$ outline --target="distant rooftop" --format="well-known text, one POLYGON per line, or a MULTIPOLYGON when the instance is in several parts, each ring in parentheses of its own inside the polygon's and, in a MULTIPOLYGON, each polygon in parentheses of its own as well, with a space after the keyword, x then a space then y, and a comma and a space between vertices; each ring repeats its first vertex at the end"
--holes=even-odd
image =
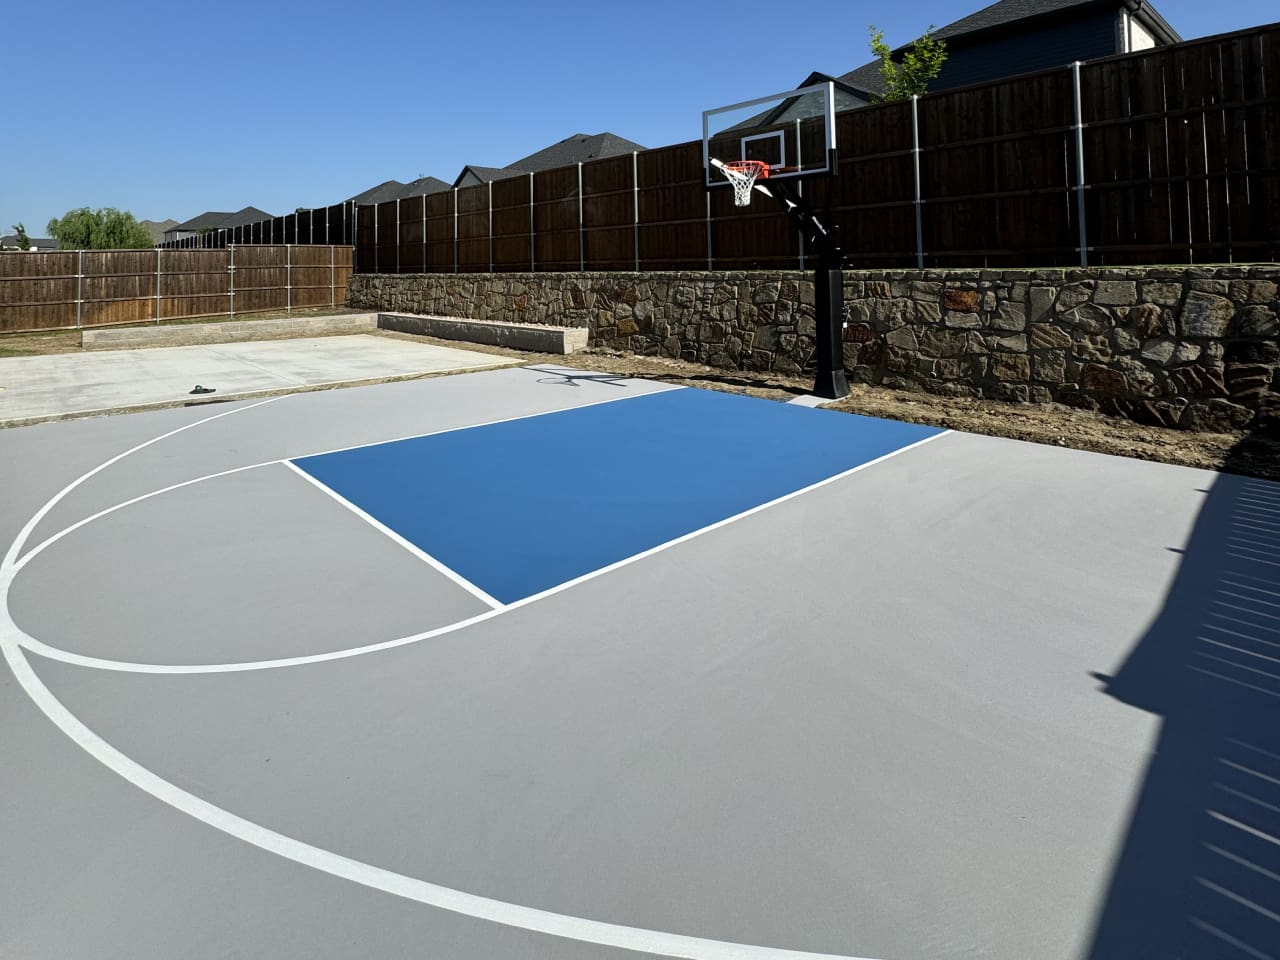
MULTIPOLYGON (((45 238, 28 237, 27 239, 32 249, 41 250, 58 250, 58 244, 56 240, 45 238)), ((0 250, 20 249, 17 234, 0 236, 0 250)))
POLYGON ((206 230, 229 229, 272 218, 271 214, 250 205, 233 213, 213 211, 207 211, 187 221, 168 228, 164 233, 191 232, 206 230))

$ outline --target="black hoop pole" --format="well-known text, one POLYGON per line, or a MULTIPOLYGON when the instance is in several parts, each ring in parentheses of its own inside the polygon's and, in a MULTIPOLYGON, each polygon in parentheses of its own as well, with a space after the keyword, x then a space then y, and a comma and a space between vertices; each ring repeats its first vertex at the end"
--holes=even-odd
POLYGON ((814 270, 817 373, 813 392, 815 396, 826 399, 840 399, 851 393, 843 365, 843 253, 834 235, 785 180, 771 180, 765 185, 769 195, 776 200, 795 223, 818 254, 819 266, 814 270))

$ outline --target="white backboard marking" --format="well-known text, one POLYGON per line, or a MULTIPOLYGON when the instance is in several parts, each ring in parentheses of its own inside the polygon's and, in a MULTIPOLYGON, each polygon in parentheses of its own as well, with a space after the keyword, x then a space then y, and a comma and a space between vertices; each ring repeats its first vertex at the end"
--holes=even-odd
POLYGON ((834 82, 826 82, 708 110, 703 113, 703 161, 706 186, 726 186, 728 182, 713 161, 759 160, 769 164, 769 178, 798 178, 829 175, 835 172, 836 154, 834 82))

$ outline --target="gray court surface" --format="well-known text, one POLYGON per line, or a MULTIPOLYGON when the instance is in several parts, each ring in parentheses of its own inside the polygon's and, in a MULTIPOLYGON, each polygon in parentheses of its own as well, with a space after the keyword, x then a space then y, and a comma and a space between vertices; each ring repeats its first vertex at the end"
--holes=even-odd
POLYGON ((1280 937, 1280 590, 1280 485, 955 432, 556 593, 497 612, 280 462, 287 458, 668 390, 648 381, 548 376, 545 369, 514 368, 443 378, 0 431, 0 648, 0 956, 8 958, 642 958, 1025 958, 1274 957, 1280 937))
POLYGON ((118 409, 278 391, 331 384, 378 380, 515 363, 493 355, 420 343, 361 335, 349 336, 172 347, 0 359, 0 424, 87 414, 118 409), (190 392, 197 385, 215 387, 215 394, 194 398, 190 392))

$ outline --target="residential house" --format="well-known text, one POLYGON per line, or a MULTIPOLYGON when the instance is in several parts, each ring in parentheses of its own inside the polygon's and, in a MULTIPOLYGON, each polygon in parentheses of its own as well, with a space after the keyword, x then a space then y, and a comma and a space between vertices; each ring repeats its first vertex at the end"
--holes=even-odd
POLYGON ((398 199, 406 199, 448 190, 450 185, 437 177, 425 176, 406 183, 395 180, 388 180, 347 199, 346 203, 356 203, 360 205, 376 204, 398 199))
MULTIPOLYGON (((28 252, 54 251, 58 249, 58 244, 56 240, 45 238, 28 237, 28 252)), ((17 235, 10 235, 0 236, 0 251, 14 251, 21 250, 17 235)))
POLYGON ((526 176, 533 171, 514 165, 502 168, 489 167, 476 165, 465 165, 452 184, 453 188, 463 188, 506 179, 522 175, 526 176))
POLYGON ((165 242, 174 242, 220 230, 229 230, 236 227, 271 219, 272 215, 255 207, 249 206, 233 213, 208 211, 164 231, 165 242))
POLYGON ((456 188, 471 186, 602 158, 616 156, 646 149, 642 145, 608 132, 593 135, 575 134, 501 168, 466 165, 452 184, 456 188))
MULTIPOLYGON (((1179 42, 1182 38, 1147 0, 1002 0, 934 31, 934 37, 946 41, 947 57, 939 76, 928 85, 932 92, 1068 65, 1073 61, 1095 59, 1179 42)), ((846 99, 841 104, 839 91, 837 109, 848 109, 883 92, 879 61, 873 61, 837 77, 815 72, 802 85, 833 80, 846 99)), ((893 51, 899 56, 910 43, 893 51)))
POLYGON ((407 183, 399 198, 404 199, 446 191, 450 189, 450 185, 444 181, 432 176, 426 176, 407 183))

